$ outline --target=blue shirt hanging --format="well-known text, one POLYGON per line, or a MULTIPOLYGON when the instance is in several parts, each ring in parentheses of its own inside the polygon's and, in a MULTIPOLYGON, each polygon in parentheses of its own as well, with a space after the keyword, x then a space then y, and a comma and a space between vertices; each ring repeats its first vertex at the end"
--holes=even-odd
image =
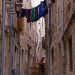
POLYGON ((38 19, 42 17, 43 15, 43 3, 41 3, 38 7, 38 19))

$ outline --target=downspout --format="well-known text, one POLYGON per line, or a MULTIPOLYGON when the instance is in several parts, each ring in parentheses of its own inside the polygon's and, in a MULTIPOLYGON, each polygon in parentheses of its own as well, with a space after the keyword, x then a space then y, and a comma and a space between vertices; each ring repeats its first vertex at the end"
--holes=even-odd
POLYGON ((62 56, 64 56, 64 50, 63 39, 62 39, 64 32, 64 0, 61 0, 60 7, 60 17, 61 17, 60 21, 61 29, 61 41, 60 42, 61 44, 62 56))
POLYGON ((12 75, 13 61, 13 57, 12 59, 13 53, 13 36, 12 38, 13 34, 13 28, 12 30, 13 26, 13 1, 15 0, 10 0, 11 4, 10 2, 10 19, 9 32, 9 49, 10 53, 9 60, 9 75, 12 75))
POLYGON ((48 75, 50 75, 50 53, 51 49, 50 51, 51 39, 51 31, 50 33, 51 27, 51 4, 49 0, 50 6, 48 6, 48 75))
POLYGON ((63 62, 64 52, 64 45, 62 37, 63 37, 64 31, 64 0, 61 0, 60 3, 60 19, 61 31, 61 36, 60 43, 61 55, 61 62, 62 60, 61 65, 61 72, 60 70, 61 74, 62 75, 63 75, 63 65, 62 67, 63 62))
POLYGON ((4 48, 5 44, 4 46, 5 42, 5 24, 6 12, 6 0, 2 0, 2 35, 1 33, 2 37, 2 44, 1 42, 2 46, 1 44, 2 56, 2 62, 1 71, 1 75, 4 75, 4 53, 5 49, 4 48))

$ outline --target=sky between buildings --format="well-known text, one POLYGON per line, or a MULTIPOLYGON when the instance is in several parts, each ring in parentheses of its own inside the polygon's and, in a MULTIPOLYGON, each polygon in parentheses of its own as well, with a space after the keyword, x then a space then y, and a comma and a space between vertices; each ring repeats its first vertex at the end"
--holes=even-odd
POLYGON ((31 3, 33 7, 38 6, 39 3, 40 5, 40 1, 45 1, 43 0, 31 0, 31 3))
MULTIPOLYGON (((40 37, 39 29, 40 31, 41 29, 41 37, 44 36, 45 36, 45 24, 43 16, 41 19, 40 17, 39 21, 38 19, 36 23, 37 23, 36 25, 37 27, 37 31, 40 37), (43 27, 42 29, 42 25, 43 23, 43 27)), ((45 1, 43 0, 29 0, 30 3, 31 1, 31 5, 30 9, 31 8, 35 7, 39 5, 41 1, 45 1)), ((23 0, 23 1, 25 4, 25 6, 22 7, 28 9, 28 7, 29 9, 28 4, 24 2, 26 2, 26 0, 23 0)))
MULTIPOLYGON (((37 22, 37 30, 39 34, 40 37, 39 28, 41 31, 41 37, 45 36, 45 24, 43 16, 42 18, 40 18, 37 22), (42 29, 42 25, 43 23, 43 27, 42 29)), ((31 0, 32 7, 34 7, 38 6, 38 3, 39 5, 41 1, 45 1, 43 0, 31 0)))

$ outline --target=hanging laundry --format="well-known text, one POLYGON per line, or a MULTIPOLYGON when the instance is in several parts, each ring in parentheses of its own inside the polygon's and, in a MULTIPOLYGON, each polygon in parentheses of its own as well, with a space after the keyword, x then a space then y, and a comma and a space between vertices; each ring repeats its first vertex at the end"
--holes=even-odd
POLYGON ((31 10, 31 16, 30 21, 33 22, 35 17, 35 9, 33 7, 31 10))
POLYGON ((28 9, 27 12, 27 22, 30 22, 31 13, 31 9, 28 9))
POLYGON ((25 17, 27 18, 28 14, 28 9, 26 9, 25 17))
POLYGON ((35 16, 34 21, 37 21, 38 19, 38 7, 39 6, 35 7, 35 16))
POLYGON ((26 15, 26 9, 21 9, 20 12, 17 12, 17 17, 25 17, 26 15))
POLYGON ((25 17, 27 15, 26 12, 28 10, 24 9, 21 9, 18 13, 17 11, 17 16, 18 18, 25 17))
POLYGON ((48 9, 47 5, 46 0, 43 1, 43 2, 36 7, 31 9, 21 9, 20 12, 17 12, 17 17, 22 18, 22 17, 26 17, 27 18, 27 22, 34 22, 41 18, 43 15, 43 17, 48 13, 48 9))
POLYGON ((22 34, 23 36, 24 32, 24 17, 20 17, 18 18, 17 19, 17 24, 19 32, 19 34, 22 34))
POLYGON ((46 0, 44 0, 43 5, 43 9, 44 7, 43 12, 43 17, 48 13, 48 9, 47 5, 46 0))
POLYGON ((22 9, 18 12, 17 13, 17 17, 20 18, 22 14, 22 9))
POLYGON ((38 7, 38 12, 39 10, 38 15, 38 19, 42 17, 43 15, 43 3, 41 3, 38 7))
POLYGON ((47 7, 47 3, 46 0, 43 1, 45 7, 46 5, 47 7))
POLYGON ((54 3, 55 1, 56 0, 51 0, 51 3, 54 3))
POLYGON ((26 13, 26 9, 22 9, 21 17, 25 17, 26 13))
POLYGON ((17 17, 19 17, 19 12, 17 12, 17 17))

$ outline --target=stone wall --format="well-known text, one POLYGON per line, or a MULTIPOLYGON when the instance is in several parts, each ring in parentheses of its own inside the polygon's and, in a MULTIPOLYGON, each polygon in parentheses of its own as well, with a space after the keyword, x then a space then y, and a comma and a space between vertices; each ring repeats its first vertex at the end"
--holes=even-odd
MULTIPOLYGON (((55 0, 55 1, 51 6, 51 29, 50 27, 51 31, 51 35, 50 35, 52 38, 50 48, 51 52, 50 50, 51 55, 50 60, 51 60, 50 63, 50 71, 51 75, 74 75, 74 63, 75 65, 74 60, 74 34, 75 36, 74 32, 75 34, 74 30, 75 26, 73 25, 75 25, 74 20, 75 22, 75 18, 74 14, 72 18, 73 11, 75 14, 74 10, 75 10, 74 6, 75 6, 74 0, 69 0, 71 1, 65 0, 64 0, 64 4, 62 4, 62 0, 55 0), (72 36, 72 54, 73 52, 72 56, 73 58, 72 57, 73 65, 73 71, 70 71, 70 57, 68 41, 69 36, 72 36), (52 53, 53 51, 53 55, 52 53)), ((46 25, 47 23, 48 15, 46 18, 46 25)), ((47 39, 46 42, 48 43, 49 40, 47 39)), ((48 35, 47 33, 45 34, 48 35)), ((47 28, 46 31, 47 32, 47 28)), ((45 37, 47 38, 47 36, 45 37)))

